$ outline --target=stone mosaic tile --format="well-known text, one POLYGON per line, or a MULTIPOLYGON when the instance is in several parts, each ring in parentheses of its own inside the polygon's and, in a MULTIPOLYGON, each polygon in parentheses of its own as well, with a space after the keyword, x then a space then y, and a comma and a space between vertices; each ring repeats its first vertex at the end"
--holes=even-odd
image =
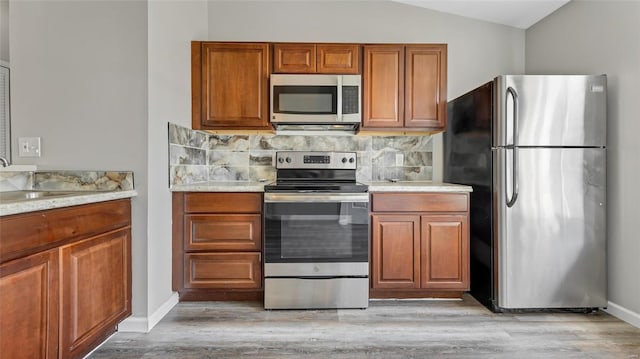
POLYGON ((386 149, 404 151, 432 151, 432 145, 431 136, 401 136, 377 137, 372 137, 372 150, 381 150, 386 149))
POLYGON ((274 158, 275 156, 275 151, 257 151, 251 150, 249 158, 249 166, 275 166, 274 158))
POLYGON ((0 172, 0 192, 9 191, 28 190, 33 188, 33 181, 34 173, 30 171, 7 171, 5 172, 0 172))
POLYGON ((371 166, 358 166, 356 173, 356 180, 360 182, 370 182, 372 179, 372 170, 373 170, 371 166))
POLYGON ((249 167, 240 167, 222 166, 214 165, 209 167, 209 181, 249 181, 249 167))
POLYGON ((404 162, 404 166, 410 167, 413 166, 432 166, 432 152, 405 152, 404 162))
POLYGON ((200 148, 205 148, 208 144, 208 135, 202 132, 183 127, 170 123, 169 124, 169 143, 174 144, 191 147, 200 148))
POLYGON ((169 147, 169 159, 171 165, 207 165, 206 161, 207 151, 203 149, 182 146, 171 144, 169 147))
POLYGON ((209 153, 208 165, 221 166, 244 167, 249 166, 249 152, 243 151, 216 151, 212 150, 207 152, 209 153))
POLYGON ((249 175, 250 181, 261 181, 265 180, 267 184, 276 180, 276 168, 269 166, 250 166, 249 169, 249 175))
POLYGON ((208 166, 200 165, 180 165, 176 166, 171 166, 170 175, 170 183, 175 185, 186 184, 198 183, 203 182, 207 182, 208 178, 208 166))
POLYGON ((209 136, 209 150, 214 150, 244 151, 249 150, 250 141, 248 135, 226 135, 214 134, 209 136))

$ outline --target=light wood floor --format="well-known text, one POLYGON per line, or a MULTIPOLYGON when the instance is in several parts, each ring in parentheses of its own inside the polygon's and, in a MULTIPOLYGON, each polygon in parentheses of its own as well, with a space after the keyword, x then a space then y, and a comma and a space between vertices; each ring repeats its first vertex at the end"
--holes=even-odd
POLYGON ((480 305, 471 297, 467 296, 461 301, 372 301, 366 310, 265 311, 259 302, 180 302, 149 334, 129 333, 118 333, 88 358, 182 358, 326 358, 330 359, 353 358, 627 358, 640 358, 640 330, 603 312, 587 314, 560 313, 508 314, 494 314, 480 305))

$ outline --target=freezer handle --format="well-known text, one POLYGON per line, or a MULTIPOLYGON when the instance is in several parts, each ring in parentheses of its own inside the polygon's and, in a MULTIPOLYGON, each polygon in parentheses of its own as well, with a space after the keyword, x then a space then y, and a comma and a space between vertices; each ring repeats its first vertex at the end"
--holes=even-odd
MULTIPOLYGON (((513 114, 512 118, 513 120, 512 127, 513 135, 512 139, 513 143, 512 170, 512 174, 511 178, 512 182, 512 195, 510 199, 506 202, 507 207, 512 207, 515 203, 517 199, 518 195, 518 149, 517 145, 518 129, 518 96, 516 91, 512 87, 508 87, 506 95, 508 97, 510 94, 513 98, 513 114)), ((507 186, 505 186, 505 198, 510 198, 506 192, 507 190, 507 186)), ((505 107, 507 106, 507 101, 505 101, 505 107)), ((507 109, 505 108, 505 113, 507 113, 507 109)))

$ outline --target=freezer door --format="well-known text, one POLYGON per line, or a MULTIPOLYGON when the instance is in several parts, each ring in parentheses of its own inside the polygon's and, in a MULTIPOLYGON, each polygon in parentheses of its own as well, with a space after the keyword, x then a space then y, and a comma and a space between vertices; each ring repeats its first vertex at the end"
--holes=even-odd
POLYGON ((602 147, 606 145, 606 100, 607 80, 605 75, 592 76, 580 75, 509 75, 496 77, 494 84, 493 147, 508 146, 577 146, 602 147))
POLYGON ((572 148, 562 149, 540 148, 493 149, 492 153, 494 164, 494 231, 496 284, 494 288, 498 307, 511 309, 522 308, 574 308, 603 307, 607 305, 606 288, 606 273, 605 150, 592 148, 572 148), (513 194, 512 177, 517 174, 517 195, 513 194), (513 155, 518 152, 518 164, 514 172, 513 155), (505 203, 515 198, 511 208, 505 203))

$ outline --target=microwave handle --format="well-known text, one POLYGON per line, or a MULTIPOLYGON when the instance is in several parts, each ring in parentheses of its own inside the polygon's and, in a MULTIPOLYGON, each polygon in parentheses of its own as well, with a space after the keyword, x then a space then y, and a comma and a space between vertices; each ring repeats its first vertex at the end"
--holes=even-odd
POLYGON ((336 119, 337 122, 342 122, 343 118, 342 113, 342 96, 343 94, 342 89, 343 83, 343 79, 342 75, 337 75, 337 109, 336 114, 337 118, 336 119))

